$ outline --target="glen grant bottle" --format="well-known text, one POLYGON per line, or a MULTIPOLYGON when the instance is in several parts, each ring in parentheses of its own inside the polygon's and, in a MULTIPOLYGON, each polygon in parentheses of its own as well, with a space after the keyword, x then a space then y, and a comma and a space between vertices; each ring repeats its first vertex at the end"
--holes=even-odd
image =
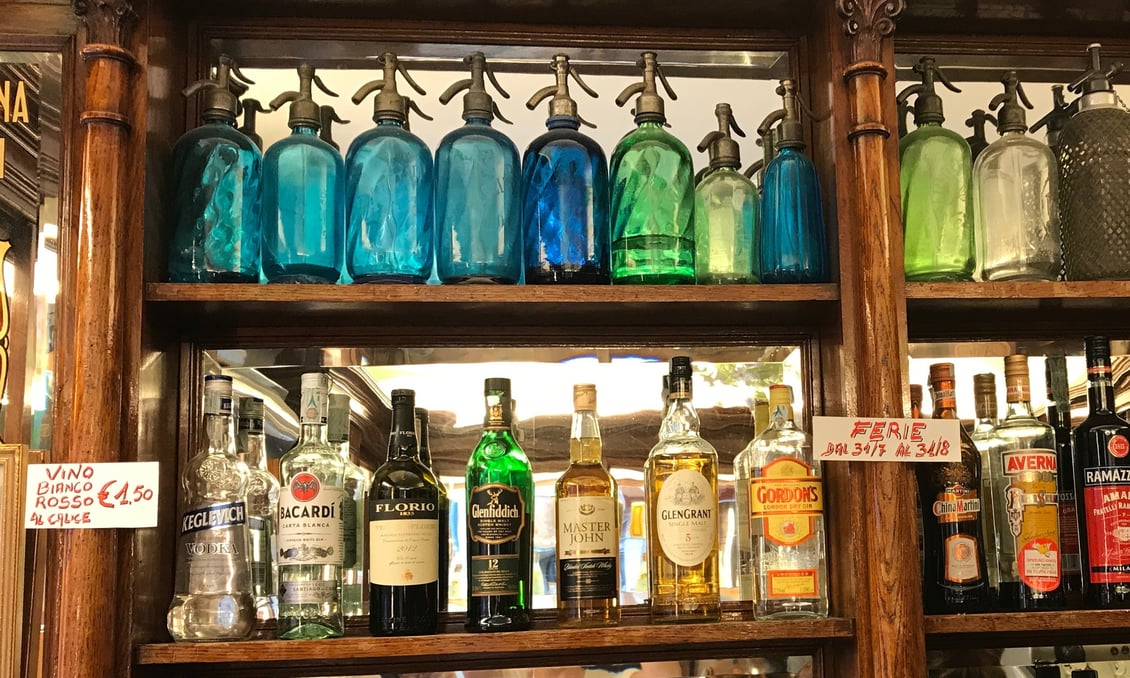
POLYGON ((532 590, 533 476, 529 460, 514 438, 511 427, 510 379, 489 377, 485 382, 486 416, 481 440, 469 459, 466 475, 467 509, 468 590, 466 628, 470 631, 492 631, 525 630, 531 627, 532 590))
POLYGON ((449 523, 450 499, 448 491, 432 462, 429 433, 430 421, 428 410, 417 407, 415 411, 415 421, 420 463, 431 471, 437 482, 438 496, 437 504, 439 525, 438 548, 438 612, 446 613, 448 608, 450 556, 450 527, 449 523))

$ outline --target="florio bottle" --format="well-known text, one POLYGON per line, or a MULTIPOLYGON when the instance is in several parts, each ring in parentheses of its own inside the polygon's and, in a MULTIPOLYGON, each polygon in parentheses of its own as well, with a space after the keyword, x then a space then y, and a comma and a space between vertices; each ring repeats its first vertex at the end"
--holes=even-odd
POLYGON ((616 483, 602 462, 600 433, 596 412, 596 386, 582 383, 573 388, 574 412, 570 440, 570 465, 556 483, 557 563, 558 621, 565 626, 592 626, 617 624, 620 619, 619 596, 620 507, 616 483))
POLYGON ((448 490, 433 464, 430 450, 429 431, 429 414, 427 409, 416 407, 414 413, 420 463, 431 471, 437 482, 438 498, 437 504, 439 525, 438 548, 438 583, 437 604, 438 612, 447 613, 449 592, 450 548, 450 527, 449 523, 450 501, 448 490))
POLYGON ((1080 551, 1086 600, 1089 606, 1108 608, 1130 607, 1130 506, 1130 425, 1116 414, 1110 358, 1110 345, 1107 337, 1091 336, 1084 339, 1088 373, 1089 416, 1074 430, 1074 447, 1077 452, 1075 480, 1079 525, 1080 551))
MULTIPOLYGON (((960 429, 961 460, 957 462, 933 463, 917 463, 915 468, 923 513, 925 558, 923 576, 924 606, 927 613, 961 613, 987 611, 991 598, 986 571, 981 516, 981 457, 964 429, 960 429)), ((933 419, 957 419, 953 363, 938 363, 930 367, 930 383, 934 406, 933 419)))
POLYGON ((1083 603, 1083 585, 1081 573, 1078 522, 1075 486, 1075 463, 1071 429, 1071 415, 1066 360, 1063 355, 1046 357, 1045 366, 1048 399, 1047 410, 1047 421, 1055 430, 1058 472, 1058 500, 1060 533, 1061 562, 1065 600, 1068 607, 1081 607, 1083 603))
POLYGON ((994 458, 999 458, 1002 452, 1003 442, 998 436, 996 430, 999 412, 996 382, 996 375, 992 373, 974 374, 975 421, 970 437, 978 451, 981 462, 981 488, 980 492, 982 532, 988 581, 995 601, 999 594, 999 560, 996 531, 992 466, 994 458))
POLYGON ((249 467, 249 481, 247 493, 247 505, 249 540, 248 558, 251 570, 252 588, 259 620, 275 619, 277 615, 277 596, 275 555, 277 548, 275 525, 280 489, 279 481, 267 470, 266 450, 264 444, 264 402, 258 398, 246 397, 240 399, 237 432, 237 451, 240 457, 249 467))
POLYGON ((648 549, 651 619, 655 622, 694 622, 720 619, 717 476, 718 458, 715 449, 699 435, 699 418, 692 404, 692 369, 690 357, 678 356, 670 362, 668 408, 660 427, 659 442, 653 447, 645 464, 645 487, 648 511, 648 549))
POLYGON ((529 460, 514 438, 511 427, 510 379, 489 377, 485 382, 486 415, 481 439, 469 460, 466 473, 468 580, 466 628, 470 631, 492 631, 525 630, 531 626, 532 588, 533 503, 533 475, 529 460))
POLYGON ((436 477, 419 460, 414 407, 415 395, 412 390, 398 389, 392 392, 392 418, 387 461, 374 472, 368 503, 370 590, 369 627, 372 635, 383 636, 433 634, 437 627, 439 564, 439 492, 436 477))
POLYGON ((367 608, 365 602, 366 590, 364 561, 367 529, 364 518, 366 492, 370 484, 369 472, 351 461, 349 440, 350 422, 350 397, 343 394, 331 394, 329 398, 327 432, 327 442, 338 450, 345 468, 341 517, 343 528, 342 611, 345 617, 363 616, 367 608))

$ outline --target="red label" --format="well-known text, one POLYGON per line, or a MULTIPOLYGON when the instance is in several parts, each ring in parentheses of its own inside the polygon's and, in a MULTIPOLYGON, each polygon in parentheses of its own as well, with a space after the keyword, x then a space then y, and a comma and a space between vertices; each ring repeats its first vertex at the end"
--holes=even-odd
POLYGON ((320 489, 320 482, 316 476, 306 471, 295 476, 291 483, 291 494, 295 500, 302 502, 308 502, 314 499, 318 496, 320 489))
POLYGON ((1035 591, 1044 592, 1054 591, 1060 585, 1060 554, 1055 541, 1045 538, 1036 538, 1020 546, 1017 556, 1017 563, 1021 581, 1035 591))
POLYGON ((1130 485, 1116 485, 1094 486, 1084 488, 1085 518, 1091 584, 1119 583, 1130 583, 1130 485))
POLYGON ((1114 435, 1108 440, 1107 447, 1110 454, 1117 458, 1125 458, 1130 451, 1130 442, 1124 436, 1118 435, 1114 435))
POLYGON ((1022 450, 1013 452, 1007 452, 1003 454, 1005 466, 1005 474, 1010 475, 1033 471, 1057 472, 1057 460, 1054 452, 1044 452, 1036 450, 1022 450))

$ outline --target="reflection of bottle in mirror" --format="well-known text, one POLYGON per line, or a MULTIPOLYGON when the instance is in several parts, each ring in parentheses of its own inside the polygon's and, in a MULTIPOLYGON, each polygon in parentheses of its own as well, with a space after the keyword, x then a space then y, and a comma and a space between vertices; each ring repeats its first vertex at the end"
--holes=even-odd
POLYGON ((992 468, 994 458, 1002 454, 1003 441, 996 435, 996 427, 998 423, 998 401, 995 373, 982 373, 973 376, 976 418, 970 436, 981 457, 982 474, 981 507, 982 531, 989 585, 992 593, 994 604, 999 597, 999 557, 996 532, 992 468))
POLYGON ((237 431, 237 453, 248 466, 250 475, 247 493, 247 506, 249 538, 249 559, 253 594, 256 602, 258 620, 276 619, 277 614, 277 598, 275 554, 277 550, 275 531, 275 519, 280 491, 280 483, 267 469, 264 436, 264 405, 262 399, 250 397, 240 398, 237 431))
POLYGON ((450 502, 448 490, 433 464, 430 447, 429 426, 429 414, 427 409, 416 407, 415 412, 415 421, 420 462, 431 471, 437 480, 438 501, 439 537, 438 536, 439 555, 438 612, 445 613, 448 609, 450 554, 450 526, 449 522, 450 502))
POLYGON ((1075 486, 1075 461, 1071 433, 1071 418, 1066 359, 1064 355, 1046 356, 1045 367, 1048 399, 1047 408, 1047 420, 1055 431, 1058 468, 1059 515, 1060 519, 1061 551, 1065 600, 1068 607, 1078 608, 1083 606, 1083 586, 1080 561, 1078 521, 1075 486))
POLYGON ((622 554, 623 570, 621 588, 624 602, 641 603, 646 601, 648 592, 647 557, 645 534, 645 503, 641 501, 632 501, 629 507, 629 517, 626 535, 623 540, 622 554))
POLYGON ((351 461, 349 440, 350 420, 350 397, 342 394, 330 394, 329 399, 329 409, 327 429, 327 440, 331 446, 338 448, 345 466, 344 486, 345 494, 341 512, 344 532, 344 545, 342 579, 342 608, 344 616, 349 617, 364 615, 367 608, 365 598, 368 592, 365 580, 365 567, 364 563, 366 527, 363 517, 366 493, 370 483, 368 471, 351 461))

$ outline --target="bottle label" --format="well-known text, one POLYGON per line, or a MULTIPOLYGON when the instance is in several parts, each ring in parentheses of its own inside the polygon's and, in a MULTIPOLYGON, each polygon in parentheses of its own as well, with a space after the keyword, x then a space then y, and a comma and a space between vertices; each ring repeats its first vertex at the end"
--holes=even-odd
POLYGON ((303 400, 300 410, 302 425, 313 424, 327 425, 328 416, 328 395, 326 391, 320 388, 303 388, 302 393, 303 400))
POLYGON ((966 534, 959 533, 946 538, 943 543, 945 561, 944 568, 944 577, 947 582, 961 584, 980 580, 982 576, 979 565, 978 544, 974 538, 966 534))
POLYGON ((1079 551, 1080 550, 1075 493, 1071 492, 1062 492, 1058 493, 1059 509, 1060 545, 1062 566, 1064 574, 1069 576, 1080 572, 1081 566, 1079 551))
POLYGON ((209 389, 205 389, 205 402, 204 413, 210 415, 231 415, 232 411, 232 399, 230 395, 224 395, 217 391, 209 389))
POLYGON ((264 426, 263 419, 257 418, 239 417, 238 420, 237 431, 241 433, 250 434, 260 434, 264 433, 264 426))
POLYGON ((814 569, 804 569, 800 570, 767 570, 767 598, 772 599, 813 598, 818 597, 818 572, 814 569))
POLYGON ((1089 561, 1089 582, 1095 584, 1130 583, 1130 467, 1084 468, 1084 499, 1085 523, 1089 561))
POLYGON ((209 505, 188 511, 181 516, 180 541, 190 591, 199 593, 249 591, 249 571, 246 565, 246 527, 245 504, 241 502, 209 505))
POLYGON ((475 487, 470 491, 468 513, 468 525, 472 541, 493 545, 498 545, 518 540, 526 524, 526 508, 524 499, 518 487, 496 483, 492 483, 475 487))
POLYGON ((1037 592, 1051 592, 1059 587, 1061 579, 1058 494, 1057 489, 1057 456, 1051 449, 1021 449, 1002 453, 1003 470, 1008 483, 1004 490, 1003 505, 1009 530, 1015 544, 1016 568, 1021 582, 1037 592))
POLYGON ((272 525, 271 520, 253 516, 248 519, 250 552, 248 558, 251 570, 251 576, 253 591, 256 596, 273 596, 277 594, 274 584, 274 560, 272 556, 275 552, 272 525))
POLYGON ((656 501, 656 527, 663 555, 676 564, 685 567, 697 566, 707 559, 716 547, 717 525, 717 499, 713 488, 705 476, 696 470, 682 468, 664 479, 656 501))
POLYGON ((472 555, 470 561, 470 591, 472 597, 519 595, 521 578, 521 565, 519 556, 515 554, 496 554, 492 555, 472 555))
POLYGON ((1110 437, 1107 443, 1107 451, 1113 456, 1120 459, 1125 458, 1130 451, 1130 441, 1125 437, 1117 434, 1110 437))
POLYGON ((567 497, 557 499, 557 526, 558 596, 560 600, 598 600, 613 599, 618 596, 619 578, 618 556, 619 552, 619 534, 618 503, 613 497, 567 497))
POLYGON ((352 568, 363 566, 358 561, 358 512, 357 502, 348 491, 343 491, 343 497, 341 505, 341 515, 343 531, 343 542, 342 559, 343 567, 352 568))
POLYGON ((372 584, 384 586, 404 586, 429 584, 439 581, 439 527, 437 503, 430 501, 396 500, 370 500, 369 505, 369 577, 372 584))
POLYGON ((301 581, 283 581, 280 585, 279 602, 280 606, 293 605, 321 605, 327 603, 339 603, 341 586, 340 580, 303 580, 301 581))
POLYGON ((938 523, 954 523, 978 520, 981 509, 981 503, 976 491, 959 484, 952 484, 947 487, 945 492, 939 493, 932 507, 932 512, 938 523))
POLYGON ((279 565, 331 565, 342 566, 344 547, 344 524, 342 518, 342 505, 345 499, 345 492, 340 487, 326 487, 316 475, 308 472, 302 472, 295 475, 280 496, 278 528, 279 565))
POLYGON ((816 531, 816 518, 823 514, 823 491, 821 479, 814 476, 812 467, 796 459, 782 458, 769 463, 761 469, 761 476, 750 479, 750 519, 763 521, 763 533, 770 542, 782 546, 797 546, 812 538, 816 531))

